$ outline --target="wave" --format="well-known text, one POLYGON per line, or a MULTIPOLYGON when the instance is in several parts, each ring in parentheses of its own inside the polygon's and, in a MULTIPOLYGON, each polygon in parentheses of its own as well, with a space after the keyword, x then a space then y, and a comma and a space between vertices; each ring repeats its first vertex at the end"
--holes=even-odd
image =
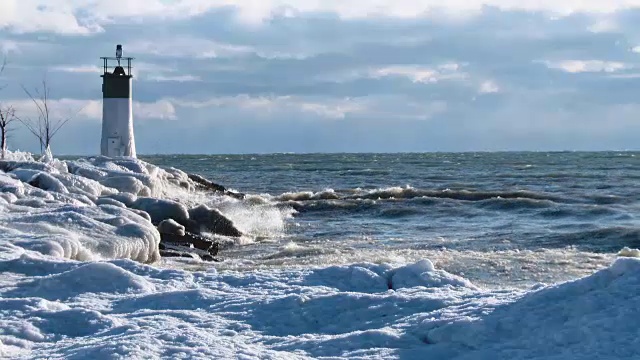
POLYGON ((367 211, 377 205, 377 202, 373 200, 314 200, 312 201, 289 201, 282 203, 284 205, 295 210, 297 212, 312 212, 335 211, 347 211, 352 214, 362 211, 367 211))
POLYGON ((385 209, 380 211, 379 214, 380 217, 389 218, 393 219, 394 218, 400 218, 421 215, 425 214, 421 209, 413 207, 393 207, 395 208, 385 209))
POLYGON ((275 200, 280 201, 298 201, 317 200, 321 199, 326 200, 333 200, 340 199, 340 196, 332 189, 327 189, 320 192, 305 191, 297 192, 290 192, 284 193, 279 196, 275 197, 275 200))
POLYGON ((480 201, 480 205, 482 208, 494 210, 513 211, 518 210, 545 209, 557 205, 555 202, 549 200, 545 200, 526 198, 508 198, 498 197, 480 201))
POLYGON ((548 236, 543 239, 539 239, 538 245, 547 246, 575 246, 598 252, 607 251, 618 251, 621 247, 640 248, 640 227, 624 226, 612 226, 603 228, 593 229, 564 233, 553 236, 548 236))
POLYGON ((521 199, 544 200, 555 202, 566 202, 567 199, 554 195, 523 190, 511 191, 485 191, 463 190, 452 190, 448 189, 442 190, 432 190, 418 189, 407 186, 408 187, 393 187, 373 190, 362 194, 358 194, 351 197, 352 198, 387 199, 407 199, 419 197, 426 197, 468 201, 480 201, 492 199, 521 199))
POLYGON ((366 190, 360 188, 336 191, 332 189, 328 189, 318 192, 307 191, 295 192, 288 192, 272 198, 277 201, 287 201, 334 200, 361 200, 365 199, 374 200, 401 199, 428 198, 460 200, 461 201, 483 201, 493 199, 514 199, 535 200, 562 203, 572 202, 571 199, 557 195, 524 190, 502 191, 455 190, 448 189, 438 190, 417 189, 409 186, 403 187, 391 187, 366 190))

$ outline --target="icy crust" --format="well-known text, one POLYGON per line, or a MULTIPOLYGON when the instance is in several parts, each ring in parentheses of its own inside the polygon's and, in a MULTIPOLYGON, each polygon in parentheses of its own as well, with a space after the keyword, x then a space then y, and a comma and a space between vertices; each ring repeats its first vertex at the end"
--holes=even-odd
MULTIPOLYGON (((48 255, 78 260, 92 260, 126 258, 142 262, 153 262, 159 259, 158 245, 161 236, 154 225, 167 217, 186 223, 189 216, 188 209, 204 198, 185 172, 175 169, 164 169, 136 159, 97 157, 72 161, 49 159, 45 162, 35 161, 25 154, 9 153, 5 160, 0 161, 0 246, 18 246, 24 251, 35 251, 48 255)), ((0 257, 11 256, 0 251, 0 257)))
POLYGON ((127 260, 87 263, 56 259, 33 253, 0 262, 0 358, 64 358, 73 359, 134 358, 302 359, 311 358, 386 359, 567 359, 639 358, 640 350, 636 320, 640 314, 640 259, 622 257, 609 267, 592 275, 575 281, 549 286, 540 285, 526 291, 480 289, 464 279, 435 268, 428 259, 400 267, 368 263, 312 269, 266 270, 243 272, 187 272, 182 270, 160 269, 127 260))

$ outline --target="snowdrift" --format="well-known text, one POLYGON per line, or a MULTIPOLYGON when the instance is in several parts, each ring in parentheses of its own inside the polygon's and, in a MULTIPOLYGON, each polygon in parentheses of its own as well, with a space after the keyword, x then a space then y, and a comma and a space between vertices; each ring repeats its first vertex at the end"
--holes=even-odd
POLYGON ((481 289, 462 278, 437 269, 427 260, 399 267, 380 264, 360 264, 311 269, 285 270, 257 270, 249 272, 192 272, 156 268, 127 260, 85 263, 56 259, 37 254, 24 254, 16 258, 0 261, 0 356, 8 358, 249 358, 272 359, 332 358, 367 359, 537 359, 636 358, 640 355, 638 328, 634 321, 640 314, 640 260, 633 258, 619 259, 611 266, 583 279, 550 286, 539 285, 527 291, 481 289))

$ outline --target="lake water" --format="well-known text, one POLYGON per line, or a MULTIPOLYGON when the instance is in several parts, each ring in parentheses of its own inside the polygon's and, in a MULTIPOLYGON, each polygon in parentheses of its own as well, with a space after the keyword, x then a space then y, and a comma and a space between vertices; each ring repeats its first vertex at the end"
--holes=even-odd
POLYGON ((586 275, 609 264, 617 252, 624 247, 640 247, 640 185, 640 162, 635 153, 621 152, 525 152, 521 153, 308 154, 147 156, 142 159, 164 167, 170 166, 202 175, 218 183, 250 195, 243 205, 222 206, 223 211, 254 237, 255 242, 225 248, 220 255, 226 260, 215 267, 241 270, 268 267, 297 267, 364 262, 407 262, 429 257, 438 267, 484 285, 528 286, 538 282, 554 282, 586 275))

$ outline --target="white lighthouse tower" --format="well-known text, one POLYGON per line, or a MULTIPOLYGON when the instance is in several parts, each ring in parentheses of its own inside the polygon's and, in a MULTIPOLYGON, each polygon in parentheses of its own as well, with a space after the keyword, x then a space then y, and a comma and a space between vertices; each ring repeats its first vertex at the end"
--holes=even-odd
POLYGON ((103 115, 102 124, 101 155, 111 157, 136 157, 132 112, 132 90, 131 57, 122 57, 122 45, 116 45, 116 57, 100 57, 103 61, 103 82, 102 86, 103 98, 103 115), (114 61, 118 63, 114 67, 114 61))

